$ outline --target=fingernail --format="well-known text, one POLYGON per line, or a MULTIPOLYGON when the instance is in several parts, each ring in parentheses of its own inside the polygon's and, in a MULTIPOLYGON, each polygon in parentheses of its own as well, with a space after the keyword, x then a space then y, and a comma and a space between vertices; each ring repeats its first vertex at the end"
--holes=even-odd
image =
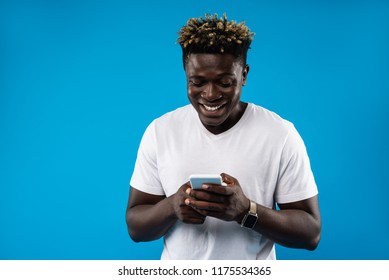
POLYGON ((190 200, 189 199, 185 199, 185 201, 184 201, 186 205, 189 205, 190 204, 190 200))
POLYGON ((191 189, 189 188, 186 189, 186 194, 190 195, 191 191, 191 189))
POLYGON ((207 185, 203 184, 202 187, 202 189, 206 190, 210 187, 207 185))

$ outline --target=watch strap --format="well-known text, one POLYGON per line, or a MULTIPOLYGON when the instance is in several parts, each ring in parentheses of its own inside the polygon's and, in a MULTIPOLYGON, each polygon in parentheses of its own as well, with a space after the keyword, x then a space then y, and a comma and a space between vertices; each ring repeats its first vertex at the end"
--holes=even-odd
POLYGON ((250 203, 249 214, 253 215, 257 215, 257 206, 255 202, 251 200, 250 199, 250 203))
POLYGON ((250 200, 250 205, 249 210, 244 217, 241 223, 241 227, 253 228, 255 225, 258 219, 257 209, 257 205, 254 201, 250 200))

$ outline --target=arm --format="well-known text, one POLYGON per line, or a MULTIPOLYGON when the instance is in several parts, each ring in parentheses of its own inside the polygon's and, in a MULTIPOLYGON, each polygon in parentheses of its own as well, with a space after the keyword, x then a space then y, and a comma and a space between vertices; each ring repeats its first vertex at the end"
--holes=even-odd
POLYGON ((156 240, 165 235, 168 230, 174 225, 177 220, 180 220, 185 223, 200 224, 204 222, 205 217, 183 203, 188 196, 184 191, 190 186, 186 183, 173 195, 169 197, 154 195, 142 192, 132 187, 130 189, 130 194, 126 214, 126 220, 129 234, 135 242, 156 240))
MULTIPOLYGON (((281 245, 296 248, 304 248, 310 250, 316 249, 320 239, 321 221, 317 196, 305 200, 286 204, 279 204, 280 210, 271 209, 258 204, 257 205, 258 222, 253 229, 254 230, 281 245)), ((203 186, 203 190, 197 191, 188 189, 187 192, 191 197, 185 200, 185 203, 203 215, 207 215, 228 221, 235 221, 240 224, 244 216, 248 212, 249 206, 249 200, 244 194, 237 180, 226 174, 222 174, 223 181, 227 183, 227 187, 216 185, 211 185, 203 186)))
POLYGON ((296 248, 302 248, 310 250, 314 250, 317 246, 320 240, 321 225, 321 221, 318 204, 318 197, 314 195, 314 197, 304 200, 286 204, 279 204, 280 210, 278 211, 261 206, 257 204, 257 208, 258 220, 254 230, 266 236, 270 239, 279 244, 284 246, 296 248))
MULTIPOLYGON (((126 221, 129 234, 133 240, 137 242, 144 241, 149 241, 158 239, 165 235, 172 226, 179 220, 185 223, 189 223, 196 224, 204 222, 205 217, 195 211, 191 208, 185 205, 184 200, 188 196, 184 191, 189 185, 186 183, 180 187, 174 195, 167 197, 163 195, 155 195, 143 192, 131 186, 126 213, 126 221)), ((152 122, 145 131, 139 149, 133 175, 131 179, 131 184, 135 186, 140 185, 155 186, 155 189, 161 194, 163 193, 159 177, 157 161, 157 153, 156 149, 157 145, 155 131, 155 122, 152 122)))

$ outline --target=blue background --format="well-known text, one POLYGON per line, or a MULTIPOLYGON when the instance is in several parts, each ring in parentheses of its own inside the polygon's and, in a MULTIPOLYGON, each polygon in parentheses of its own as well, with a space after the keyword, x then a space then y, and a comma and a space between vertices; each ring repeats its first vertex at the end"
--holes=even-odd
POLYGON ((125 211, 128 195, 128 184, 132 171, 139 142, 145 128, 155 117, 188 103, 180 49, 175 43, 178 29, 190 18, 216 12, 246 23, 256 34, 248 58, 251 69, 242 99, 268 108, 294 123, 305 141, 319 190, 323 227, 321 243, 315 252, 278 247, 278 259, 389 259, 388 175, 389 111, 389 1, 239 1, 235 0, 179 1, 10 1, 0 3, 0 259, 159 259, 163 241, 136 244, 128 238, 125 222, 125 211))

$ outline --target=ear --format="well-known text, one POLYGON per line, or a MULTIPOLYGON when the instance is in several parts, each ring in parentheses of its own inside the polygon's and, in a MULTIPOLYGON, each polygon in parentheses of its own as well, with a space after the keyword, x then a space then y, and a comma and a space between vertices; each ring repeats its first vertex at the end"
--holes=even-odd
POLYGON ((248 64, 246 64, 245 68, 244 66, 242 77, 243 75, 242 85, 245 86, 246 84, 248 73, 250 68, 248 64))

